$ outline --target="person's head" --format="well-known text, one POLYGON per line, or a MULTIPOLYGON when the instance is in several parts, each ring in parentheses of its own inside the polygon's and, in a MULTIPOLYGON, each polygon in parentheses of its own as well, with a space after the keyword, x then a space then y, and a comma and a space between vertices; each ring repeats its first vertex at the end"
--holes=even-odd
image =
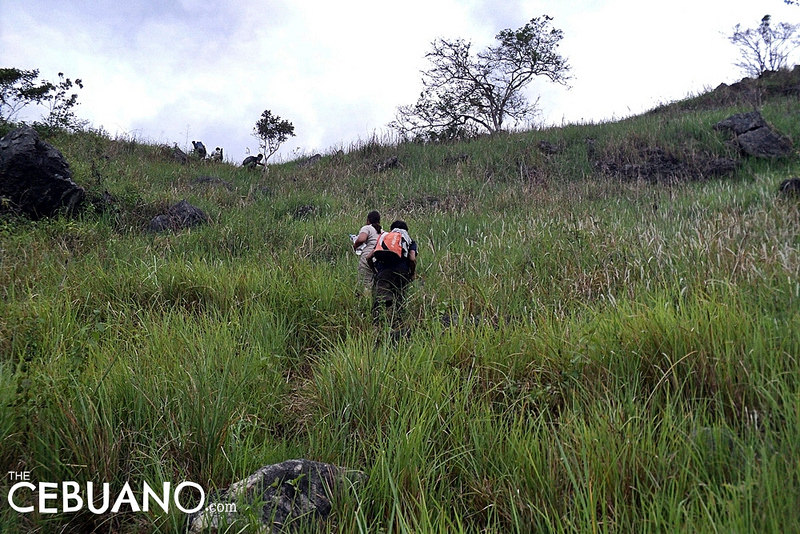
POLYGON ((391 230, 396 229, 402 229, 408 231, 408 227, 405 221, 401 220, 396 220, 391 224, 390 228, 391 230))
POLYGON ((367 223, 371 225, 375 229, 378 234, 382 233, 382 229, 380 223, 380 215, 378 211, 374 210, 369 212, 367 216, 367 223))

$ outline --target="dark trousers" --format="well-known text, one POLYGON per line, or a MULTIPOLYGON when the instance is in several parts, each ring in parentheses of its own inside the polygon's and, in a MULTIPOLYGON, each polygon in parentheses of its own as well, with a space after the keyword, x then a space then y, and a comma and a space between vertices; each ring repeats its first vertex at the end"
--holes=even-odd
POLYGON ((408 272, 389 268, 384 268, 376 273, 373 288, 372 318, 375 325, 379 325, 388 320, 392 329, 402 328, 402 317, 405 298, 405 292, 410 280, 408 272))

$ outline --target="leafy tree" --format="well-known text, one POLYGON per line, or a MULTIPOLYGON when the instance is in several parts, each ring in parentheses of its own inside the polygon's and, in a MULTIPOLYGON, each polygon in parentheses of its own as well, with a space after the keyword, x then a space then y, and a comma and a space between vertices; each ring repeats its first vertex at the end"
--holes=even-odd
POLYGON ((432 43, 432 50, 425 55, 432 67, 422 73, 423 89, 416 104, 399 107, 394 121, 388 125, 405 136, 434 140, 464 137, 480 131, 497 132, 503 130, 509 119, 519 122, 533 117, 537 102, 529 103, 522 91, 536 76, 543 76, 556 83, 566 83, 569 67, 566 60, 556 52, 564 32, 551 26, 552 17, 546 15, 532 19, 518 30, 505 29, 496 36, 497 44, 473 55, 470 43, 461 39, 451 40, 438 39, 432 43))
POLYGON ((65 77, 63 73, 58 73, 59 81, 44 98, 44 104, 48 106, 49 111, 48 115, 44 118, 43 124, 48 127, 59 129, 78 129, 84 125, 86 121, 79 121, 72 110, 77 104, 78 94, 70 92, 76 87, 82 89, 83 87, 82 80, 77 78, 74 82, 70 79, 65 77))
POLYGON ((11 122, 21 110, 28 105, 41 103, 47 95, 54 88, 50 82, 36 82, 39 75, 39 70, 23 70, 15 68, 0 68, 0 121, 11 122))
POLYGON ((268 160, 290 136, 295 136, 293 123, 286 120, 282 120, 279 116, 275 115, 269 110, 265 110, 262 114, 260 119, 256 123, 254 130, 254 136, 260 141, 260 147, 263 152, 265 157, 264 161, 265 167, 268 160))
POLYGON ((749 76, 756 77, 768 71, 777 71, 788 67, 788 55, 800 45, 796 36, 800 24, 779 23, 772 26, 770 15, 765 15, 757 28, 742 29, 740 24, 735 25, 733 33, 727 38, 741 51, 741 59, 735 64, 749 76))
POLYGON ((74 81, 64 77, 64 73, 59 73, 59 82, 55 84, 46 80, 39 80, 39 69, 29 70, 24 70, 16 68, 0 68, 0 122, 12 122, 23 109, 32 104, 45 106, 48 112, 41 123, 36 123, 46 127, 53 128, 75 129, 80 127, 84 124, 76 118, 73 109, 77 104, 78 93, 71 93, 74 87, 83 88, 82 80, 78 79, 74 81))

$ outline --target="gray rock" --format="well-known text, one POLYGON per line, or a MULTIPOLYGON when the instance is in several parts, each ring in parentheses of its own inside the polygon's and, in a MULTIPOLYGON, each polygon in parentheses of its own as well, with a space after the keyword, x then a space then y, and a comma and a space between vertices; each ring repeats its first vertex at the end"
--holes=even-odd
POLYGON ((759 111, 751 112, 733 115, 714 125, 714 129, 733 132, 735 138, 735 142, 744 153, 754 157, 769 158, 782 157, 791 154, 793 150, 792 142, 789 138, 779 133, 767 124, 759 111))
POLYGON ((800 198, 800 178, 791 178, 785 180, 780 184, 779 189, 779 193, 787 197, 800 198))
POLYGON ((297 166, 301 168, 305 167, 309 167, 314 165, 322 159, 322 155, 317 153, 307 158, 303 159, 298 162, 297 166))
POLYGON ((792 153, 793 149, 791 140, 775 131, 767 126, 745 132, 737 136, 736 141, 742 151, 751 156, 765 158, 771 158, 787 156, 792 153))
POLYGON ((759 111, 754 111, 750 112, 733 115, 715 124, 713 129, 732 132, 735 136, 746 132, 768 126, 766 122, 759 111))
POLYGON ((201 210, 189 204, 185 199, 178 203, 170 207, 166 213, 156 216, 150 221, 149 230, 153 232, 161 232, 167 230, 171 230, 175 231, 210 222, 208 216, 201 210))
POLYGON ((192 533, 211 531, 256 517, 262 526, 258 531, 276 533, 295 530, 300 524, 327 519, 332 509, 331 499, 343 490, 365 481, 367 477, 361 472, 319 462, 303 459, 297 459, 263 467, 248 477, 209 497, 208 502, 204 509, 187 517, 187 532, 192 533), (231 508, 231 504, 235 505, 235 511, 231 508))
POLYGON ((35 219, 54 215, 62 210, 68 213, 75 211, 85 199, 85 190, 72 181, 69 166, 62 154, 51 145, 41 140, 34 128, 22 127, 11 131, 0 140, 0 197, 7 199, 12 209, 20 211, 35 219))

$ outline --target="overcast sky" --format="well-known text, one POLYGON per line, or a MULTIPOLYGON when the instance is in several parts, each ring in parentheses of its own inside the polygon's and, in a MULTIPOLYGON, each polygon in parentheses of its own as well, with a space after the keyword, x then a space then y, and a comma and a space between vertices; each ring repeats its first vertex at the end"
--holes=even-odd
POLYGON ((411 0, 400 2, 373 0, 230 0, 226 1, 150 0, 0 0, 0 47, 3 66, 40 70, 40 78, 56 81, 58 72, 84 81, 75 114, 113 135, 191 148, 191 140, 202 140, 209 149, 222 146, 227 160, 238 163, 250 152, 259 151, 251 131, 265 108, 294 124, 296 136, 285 143, 280 156, 285 159, 347 147, 376 135, 385 137, 398 105, 413 104, 421 88, 420 71, 428 67, 424 56, 435 38, 464 38, 480 49, 491 44, 499 30, 520 27, 533 17, 548 14, 565 34, 559 49, 572 66, 569 90, 538 79, 527 89, 530 99, 540 96, 540 125, 611 120, 625 117, 744 76, 733 64, 739 52, 726 38, 737 23, 754 28, 768 12, 774 22, 800 22, 800 7, 786 6, 782 0, 411 0))

